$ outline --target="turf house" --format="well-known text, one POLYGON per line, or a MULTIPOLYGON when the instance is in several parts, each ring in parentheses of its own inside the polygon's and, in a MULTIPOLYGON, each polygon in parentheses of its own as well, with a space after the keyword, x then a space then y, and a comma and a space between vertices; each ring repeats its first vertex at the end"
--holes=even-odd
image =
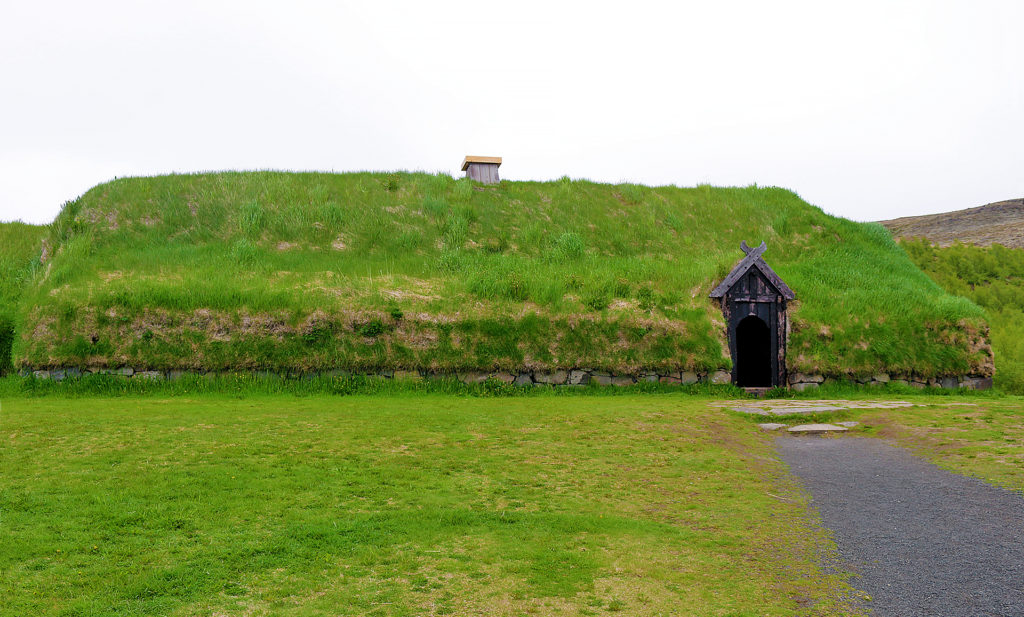
POLYGON ((25 375, 57 379, 93 373, 154 380, 226 373, 268 374, 288 378, 361 375, 384 379, 487 381, 544 386, 716 383, 806 389, 830 380, 983 388, 994 371, 985 315, 974 303, 943 291, 915 266, 883 227, 832 217, 790 191, 774 187, 692 187, 603 184, 567 178, 544 182, 498 180, 498 157, 466 157, 470 164, 486 165, 487 182, 428 173, 339 173, 229 172, 115 179, 74 199, 26 250, 20 276, 7 279, 8 367, 25 375), (736 265, 735 246, 742 246, 747 255, 736 265), (771 268, 762 258, 771 245, 771 268))

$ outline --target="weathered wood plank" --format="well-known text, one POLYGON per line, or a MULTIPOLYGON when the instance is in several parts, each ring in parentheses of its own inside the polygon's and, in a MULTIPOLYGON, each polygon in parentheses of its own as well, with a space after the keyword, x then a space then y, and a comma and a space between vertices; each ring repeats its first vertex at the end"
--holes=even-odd
POLYGON ((466 177, 484 184, 494 184, 499 182, 498 169, 498 165, 487 163, 471 163, 466 170, 466 177))

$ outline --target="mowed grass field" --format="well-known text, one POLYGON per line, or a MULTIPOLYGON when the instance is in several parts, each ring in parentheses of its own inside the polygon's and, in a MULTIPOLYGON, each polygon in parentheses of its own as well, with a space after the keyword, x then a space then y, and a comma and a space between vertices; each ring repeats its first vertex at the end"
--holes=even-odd
POLYGON ((0 401, 0 615, 741 615, 848 614, 842 577, 822 571, 831 544, 772 451, 771 442, 750 420, 710 407, 711 399, 678 395, 486 398, 422 395, 327 397, 264 396, 7 398, 0 401))
POLYGON ((1014 490, 1024 492, 1024 399, 1015 397, 989 401, 979 400, 973 403, 962 402, 941 402, 924 409, 874 411, 862 413, 858 419, 866 423, 866 434, 890 439, 941 466, 954 472, 972 476, 1014 490))

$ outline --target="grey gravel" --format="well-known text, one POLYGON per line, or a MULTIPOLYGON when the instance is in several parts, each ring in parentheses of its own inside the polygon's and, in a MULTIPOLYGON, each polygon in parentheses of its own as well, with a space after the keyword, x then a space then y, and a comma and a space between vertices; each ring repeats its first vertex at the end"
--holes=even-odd
POLYGON ((844 567, 857 574, 850 583, 873 598, 866 605, 875 617, 934 616, 1024 616, 1024 496, 973 479, 947 472, 903 450, 878 439, 846 438, 783 437, 776 440, 778 452, 809 491, 826 527, 832 530, 844 567))

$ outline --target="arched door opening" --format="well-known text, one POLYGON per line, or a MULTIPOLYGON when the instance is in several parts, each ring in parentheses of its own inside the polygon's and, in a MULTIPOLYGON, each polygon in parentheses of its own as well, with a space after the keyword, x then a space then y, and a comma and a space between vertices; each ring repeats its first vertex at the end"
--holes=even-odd
POLYGON ((736 384, 741 387, 772 387, 772 366, 771 357, 772 351, 770 327, 759 317, 751 315, 741 320, 736 328, 736 384))

